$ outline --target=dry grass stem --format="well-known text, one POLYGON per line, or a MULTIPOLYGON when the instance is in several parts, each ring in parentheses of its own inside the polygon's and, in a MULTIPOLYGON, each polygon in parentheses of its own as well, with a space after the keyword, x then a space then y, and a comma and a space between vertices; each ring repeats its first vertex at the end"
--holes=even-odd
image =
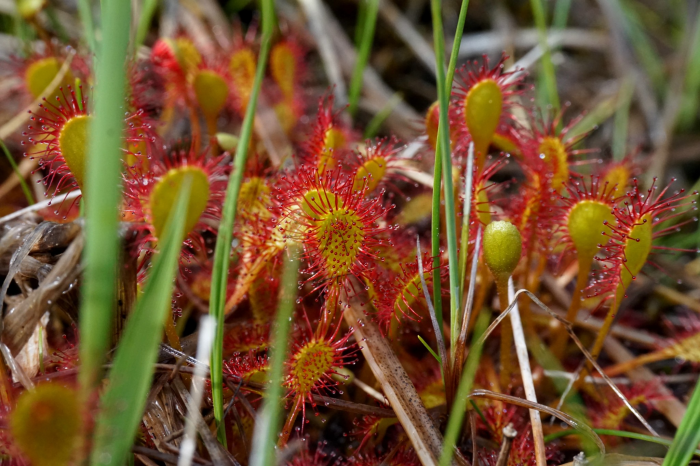
POLYGON ((379 14, 386 22, 390 24, 395 31, 397 35, 408 47, 418 59, 422 66, 435 77, 435 56, 431 46, 416 29, 413 25, 390 0, 381 0, 379 7, 379 14))
POLYGON ((436 466, 442 450, 442 438, 421 402, 416 390, 395 354, 391 349, 374 322, 365 316, 361 309, 351 303, 344 311, 343 315, 348 325, 355 329, 355 336, 358 341, 362 341, 362 352, 374 375, 381 385, 388 400, 411 442, 423 466, 436 466))
MULTIPOLYGON (((516 351, 521 371, 521 375, 527 400, 533 403, 537 403, 537 398, 532 374, 529 361, 529 357, 520 315, 515 297, 513 282, 511 277, 508 282, 508 299, 513 307, 510 313, 510 319, 516 351)), ((535 452, 535 457, 538 466, 546 466, 546 460, 543 430, 539 411, 531 409, 530 414, 535 452)))
MULTIPOLYGON (((660 384, 658 388, 663 398, 655 401, 654 404, 655 408, 667 418, 674 426, 678 427, 687 409, 686 405, 677 399, 671 390, 660 384)), ((609 336, 604 343, 604 348, 607 355, 617 363, 625 362, 634 358, 633 354, 623 345, 613 337, 609 336)), ((638 367, 626 373, 633 382, 643 383, 658 380, 657 376, 651 371, 644 367, 638 367)))
MULTIPOLYGON (((199 411, 203 396, 203 389, 206 373, 202 366, 197 366, 192 380, 190 397, 188 399, 188 414, 186 420, 186 427, 183 441, 180 448, 180 456, 178 462, 178 466, 190 466, 195 451, 196 445, 195 437, 197 428, 196 424, 197 417, 201 417, 199 411)), ((199 335, 197 351, 197 359, 204 365, 209 365, 209 359, 214 338, 214 333, 216 325, 216 321, 210 315, 204 315, 200 320, 199 335)))
POLYGON ((299 3, 306 15, 309 25, 310 32, 315 38, 318 51, 323 63, 325 72, 332 87, 335 98, 336 104, 341 107, 347 104, 347 88, 342 73, 339 58, 334 51, 330 33, 323 19, 322 6, 320 0, 299 0, 299 3))
POLYGON ((503 436, 503 439, 496 464, 496 466, 507 466, 511 447, 513 441, 517 435, 517 432, 514 428, 512 424, 509 424, 504 427, 502 432, 503 436))

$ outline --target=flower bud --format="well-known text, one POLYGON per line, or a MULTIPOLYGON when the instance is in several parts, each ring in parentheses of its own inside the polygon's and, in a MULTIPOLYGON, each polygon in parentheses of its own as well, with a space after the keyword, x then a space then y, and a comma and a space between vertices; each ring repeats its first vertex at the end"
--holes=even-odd
POLYGON ((497 281, 505 281, 510 277, 517 266, 521 256, 522 248, 522 241, 520 233, 514 225, 506 221, 496 221, 489 224, 484 231, 483 238, 483 252, 485 261, 497 281))

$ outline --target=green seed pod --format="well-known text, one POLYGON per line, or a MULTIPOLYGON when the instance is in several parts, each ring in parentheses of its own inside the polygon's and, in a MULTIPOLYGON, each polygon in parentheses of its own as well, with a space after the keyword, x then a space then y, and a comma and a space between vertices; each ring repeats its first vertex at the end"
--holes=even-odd
POLYGON ((334 372, 331 376, 332 379, 342 385, 347 385, 351 384, 354 378, 354 374, 352 370, 344 367, 334 367, 334 372))
POLYGON ((484 231, 483 238, 483 253, 485 261, 497 281, 505 281, 510 277, 517 266, 521 256, 522 248, 522 241, 520 233, 514 225, 506 221, 496 221, 489 224, 484 231))
POLYGON ((239 142, 239 138, 235 135, 221 132, 216 134, 217 141, 219 145, 222 149, 226 151, 233 152, 236 148, 239 142))

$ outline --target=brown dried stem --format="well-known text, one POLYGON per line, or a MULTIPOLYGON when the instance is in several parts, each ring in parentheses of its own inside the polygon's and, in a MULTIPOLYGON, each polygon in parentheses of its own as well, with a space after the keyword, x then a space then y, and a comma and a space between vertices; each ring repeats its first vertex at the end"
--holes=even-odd
POLYGON ((414 386, 397 358, 375 324, 365 316, 359 307, 351 303, 345 310, 343 314, 347 323, 355 329, 355 336, 357 340, 362 342, 361 346, 363 354, 383 390, 399 421, 404 428, 422 464, 426 466, 437 465, 442 451, 442 437, 434 425, 426 409, 422 404, 414 386))

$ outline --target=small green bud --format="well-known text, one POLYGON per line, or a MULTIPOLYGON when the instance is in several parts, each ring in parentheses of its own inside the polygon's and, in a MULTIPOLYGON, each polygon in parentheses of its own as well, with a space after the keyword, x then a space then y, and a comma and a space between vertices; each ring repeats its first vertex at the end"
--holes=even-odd
POLYGON ((351 384, 354 379, 354 373, 350 369, 343 367, 334 367, 333 369, 335 372, 331 376, 332 379, 342 385, 347 385, 351 384))
POLYGON ((489 224, 484 231, 483 238, 483 252, 485 261, 497 281, 506 280, 510 277, 517 266, 521 256, 522 248, 522 241, 520 233, 514 225, 506 221, 496 221, 489 224))
POLYGON ((239 142, 239 138, 235 135, 221 132, 216 134, 217 141, 219 145, 223 150, 231 152, 235 150, 239 142))

